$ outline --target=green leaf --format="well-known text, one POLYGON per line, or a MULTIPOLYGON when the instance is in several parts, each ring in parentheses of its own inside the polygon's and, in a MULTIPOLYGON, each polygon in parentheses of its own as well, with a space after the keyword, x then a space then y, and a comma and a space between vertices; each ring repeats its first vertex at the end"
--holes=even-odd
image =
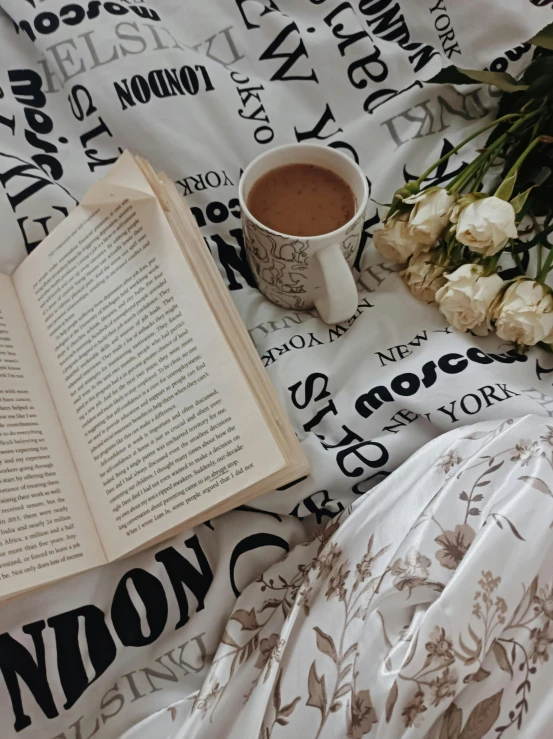
POLYGON ((512 76, 504 72, 496 72, 476 70, 472 70, 460 69, 460 71, 472 80, 486 84, 492 85, 505 92, 517 92, 526 90, 528 86, 517 82, 512 76))
POLYGON ((532 186, 525 191, 520 193, 510 201, 513 208, 517 215, 522 209, 527 199, 530 192, 533 188, 532 186))
POLYGON ((433 83, 450 84, 473 84, 477 82, 493 85, 504 92, 517 92, 527 90, 528 86, 517 82, 509 73, 462 69, 452 66, 443 69, 434 77, 429 81, 433 83))
POLYGON ((553 56, 547 55, 535 55, 531 62, 526 68, 520 80, 525 84, 531 84, 540 78, 550 75, 553 71, 553 56))
POLYGON ((521 101, 521 105, 530 100, 541 97, 550 92, 553 81, 551 73, 538 77, 530 86, 521 101))
MULTIPOLYGON (((540 56, 537 49, 534 58, 526 69, 520 80, 521 83, 529 85, 528 89, 522 93, 504 96, 500 103, 498 111, 498 117, 500 109, 502 115, 508 112, 513 112, 516 110, 521 110, 525 104, 537 98, 543 97, 549 93, 553 85, 553 57, 548 55, 548 52, 543 52, 540 56)), ((505 126, 502 134, 506 130, 505 126)))
POLYGON ((501 199, 508 202, 510 197, 513 191, 517 175, 517 171, 503 181, 494 194, 496 197, 501 199))
POLYGON ((553 22, 544 28, 537 34, 529 40, 530 44, 551 50, 553 50, 553 22))

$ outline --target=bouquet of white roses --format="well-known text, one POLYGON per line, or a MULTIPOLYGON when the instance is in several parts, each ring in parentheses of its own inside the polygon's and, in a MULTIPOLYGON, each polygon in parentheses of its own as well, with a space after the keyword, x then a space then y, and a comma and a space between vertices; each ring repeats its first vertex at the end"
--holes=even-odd
POLYGON ((395 193, 382 227, 374 233, 374 245, 386 259, 406 265, 400 274, 413 295, 428 303, 436 303, 454 329, 482 335, 493 329, 500 338, 513 342, 520 352, 537 344, 553 349, 553 294, 546 281, 553 264, 553 244, 546 238, 553 230, 553 67, 553 24, 531 41, 536 47, 532 61, 518 81, 507 74, 456 69, 452 66, 442 71, 433 81, 460 84, 478 81, 495 85, 504 91, 497 119, 470 136, 448 152, 417 179, 409 182, 395 193), (470 141, 491 128, 491 133, 477 157, 463 167, 446 187, 431 186, 423 189, 424 182, 431 173, 470 141), (502 174, 488 187, 493 167, 499 166, 502 174), (509 260, 513 266, 505 269, 509 260))

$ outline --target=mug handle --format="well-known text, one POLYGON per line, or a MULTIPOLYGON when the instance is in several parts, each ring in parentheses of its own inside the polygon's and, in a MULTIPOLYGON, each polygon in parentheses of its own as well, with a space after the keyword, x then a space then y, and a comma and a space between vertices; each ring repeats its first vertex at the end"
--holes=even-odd
POLYGON ((322 319, 328 324, 335 324, 352 318, 358 308, 358 295, 356 285, 350 268, 344 257, 340 244, 333 244, 315 253, 315 256, 319 261, 324 283, 325 295, 315 301, 315 307, 322 319))

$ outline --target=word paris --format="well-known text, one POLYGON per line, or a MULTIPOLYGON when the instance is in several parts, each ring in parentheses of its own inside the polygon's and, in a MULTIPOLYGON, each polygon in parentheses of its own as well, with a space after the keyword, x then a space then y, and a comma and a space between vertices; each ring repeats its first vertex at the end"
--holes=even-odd
POLYGON ((553 265, 553 245, 547 238, 553 229, 553 71, 553 23, 530 41, 536 47, 532 61, 518 81, 505 73, 472 71, 449 67, 433 78, 434 83, 472 84, 476 81, 492 84, 504 92, 499 108, 500 118, 468 137, 425 171, 419 178, 396 191, 382 228, 373 235, 376 248, 388 260, 406 264, 401 276, 414 296, 428 303, 436 303, 451 325, 457 330, 483 336, 493 329, 500 338, 511 342, 520 353, 537 343, 553 353, 553 294, 546 282, 553 265), (491 128, 488 139, 476 158, 464 166, 447 187, 420 187, 431 173, 470 141, 491 128), (500 166, 501 176, 494 176, 500 166))

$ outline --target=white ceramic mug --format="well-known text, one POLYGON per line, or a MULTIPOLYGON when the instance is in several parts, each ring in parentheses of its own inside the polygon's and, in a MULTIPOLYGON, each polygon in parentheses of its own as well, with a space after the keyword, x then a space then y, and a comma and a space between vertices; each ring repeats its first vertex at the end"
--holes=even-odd
POLYGON ((355 314, 359 302, 354 278, 351 270, 363 230, 364 216, 368 198, 368 185, 362 170, 347 156, 330 147, 314 144, 293 144, 273 148, 254 159, 244 171, 239 184, 239 198, 247 257, 262 293, 279 306, 296 310, 306 310, 314 307, 325 322, 332 324, 347 320, 355 314), (317 165, 331 170, 345 180, 354 194, 356 207, 354 216, 340 228, 323 235, 305 237, 283 234, 265 226, 252 216, 246 203, 253 184, 263 175, 277 167, 297 163, 317 165))

